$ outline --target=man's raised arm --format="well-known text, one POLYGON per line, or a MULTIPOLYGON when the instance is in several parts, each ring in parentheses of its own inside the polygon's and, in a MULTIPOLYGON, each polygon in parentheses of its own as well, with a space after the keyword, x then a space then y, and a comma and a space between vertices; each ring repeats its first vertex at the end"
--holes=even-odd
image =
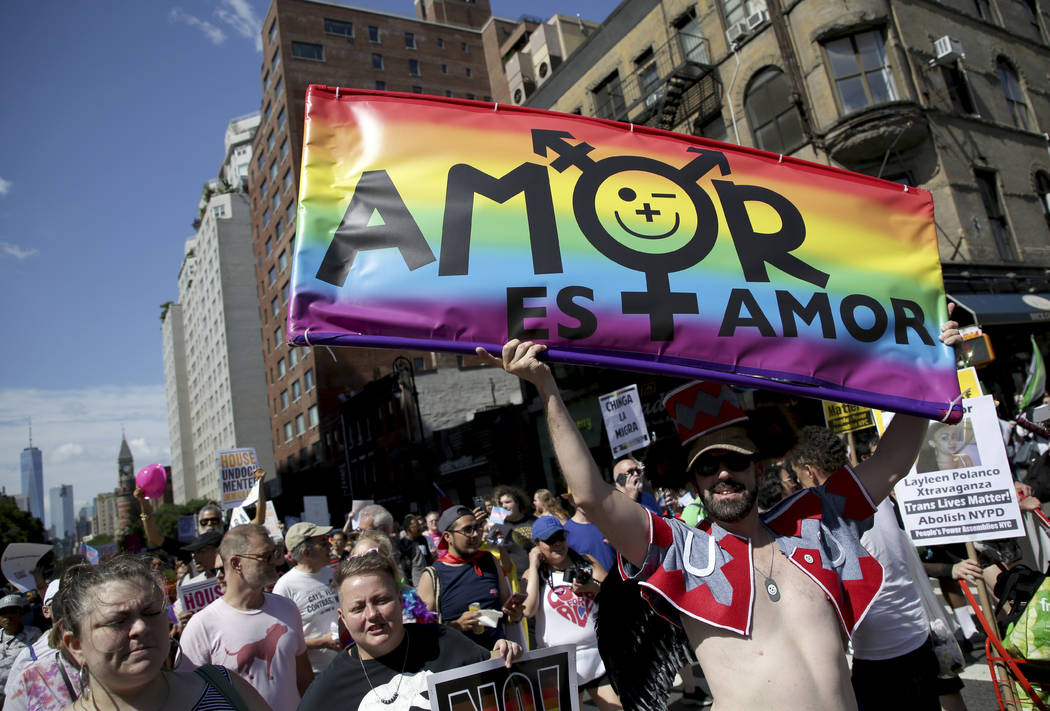
POLYGON ((538 389, 546 414, 550 435, 558 462, 576 503, 607 538, 612 546, 632 563, 639 564, 644 560, 648 544, 648 514, 642 507, 621 494, 602 478, 592 456, 566 407, 549 366, 537 358, 547 346, 515 340, 504 345, 501 359, 493 356, 479 347, 476 352, 491 363, 533 384, 538 389))
MULTIPOLYGON (((928 420, 908 415, 896 414, 880 440, 876 452, 867 460, 856 466, 856 472, 876 506, 890 493, 897 481, 907 475, 918 454, 928 426, 928 420)), ((956 322, 951 320, 942 324, 940 340, 949 347, 962 340, 956 322)), ((949 320, 954 309, 954 303, 948 303, 949 320)))

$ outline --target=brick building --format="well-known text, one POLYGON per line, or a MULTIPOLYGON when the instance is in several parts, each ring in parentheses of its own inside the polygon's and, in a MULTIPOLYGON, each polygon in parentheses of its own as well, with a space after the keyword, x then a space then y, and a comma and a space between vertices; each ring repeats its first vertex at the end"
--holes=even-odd
MULTIPOLYGON (((492 99, 482 28, 498 43, 518 23, 492 19, 487 0, 428 0, 416 4, 417 18, 308 0, 273 0, 263 22, 262 119, 255 139, 248 181, 270 418, 278 480, 270 484, 270 493, 280 510, 287 495, 286 509, 295 512, 299 496, 332 493, 332 481, 340 480, 347 492, 352 481, 365 482, 371 470, 344 447, 343 403, 363 391, 368 383, 392 372, 397 352, 371 349, 332 349, 290 348, 286 343, 287 302, 289 296, 303 133, 305 93, 309 84, 420 93, 459 98, 486 100, 492 99)), ((449 367, 466 374, 459 387, 490 390, 489 378, 470 375, 477 365, 471 357, 440 361, 432 353, 405 353, 414 373, 422 376, 449 367)), ((416 443, 447 423, 422 421, 424 431, 412 430, 411 437, 416 443)), ((380 387, 381 397, 373 387, 358 403, 392 399, 388 389, 380 387)), ((329 510, 337 513, 349 507, 330 500, 329 510)), ((506 404, 512 397, 499 396, 497 404, 506 404)), ((498 391, 509 391, 505 380, 498 391)), ((520 388, 512 389, 520 403, 520 388)))

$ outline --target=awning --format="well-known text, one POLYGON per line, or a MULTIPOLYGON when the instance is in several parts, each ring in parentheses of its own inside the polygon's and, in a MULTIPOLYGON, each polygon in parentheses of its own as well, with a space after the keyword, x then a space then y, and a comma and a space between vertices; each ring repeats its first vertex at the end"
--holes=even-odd
POLYGON ((984 294, 947 294, 948 298, 973 316, 975 323, 983 327, 997 325, 1020 324, 1044 321, 1050 321, 1050 293, 1030 294, 1009 293, 1003 294, 984 294))

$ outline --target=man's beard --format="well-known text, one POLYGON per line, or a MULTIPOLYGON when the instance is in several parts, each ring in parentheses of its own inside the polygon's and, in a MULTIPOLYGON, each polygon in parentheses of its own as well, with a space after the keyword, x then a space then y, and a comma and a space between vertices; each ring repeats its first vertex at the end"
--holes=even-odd
POLYGON ((757 488, 749 488, 737 481, 732 479, 719 482, 713 487, 701 490, 701 496, 708 516, 716 521, 731 523, 741 520, 754 508, 757 498, 757 488), (715 497, 716 490, 726 490, 743 492, 743 496, 733 500, 723 500, 715 497))

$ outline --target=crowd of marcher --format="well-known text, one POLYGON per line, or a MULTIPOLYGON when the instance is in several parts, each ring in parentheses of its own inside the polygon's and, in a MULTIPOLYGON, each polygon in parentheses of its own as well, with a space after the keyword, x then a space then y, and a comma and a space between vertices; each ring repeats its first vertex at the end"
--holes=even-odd
MULTIPOLYGON (((961 681, 939 662, 922 593, 930 578, 974 581, 985 572, 979 562, 953 551, 933 551, 923 565, 903 530, 890 489, 907 473, 926 434, 926 421, 898 414, 880 439, 849 453, 841 437, 813 425, 785 435, 709 383, 692 383, 679 393, 695 402, 718 395, 716 412, 697 407, 685 418, 669 407, 681 437, 687 485, 651 490, 643 463, 628 455, 614 462, 606 479, 582 438, 536 345, 511 341, 493 362, 538 388, 566 491, 524 491, 504 484, 468 503, 396 520, 379 504, 356 510, 341 529, 324 522, 298 522, 278 537, 257 522, 229 527, 218 505, 198 511, 198 536, 184 547, 182 563, 157 554, 122 555, 92 566, 78 556, 58 562, 36 611, 19 594, 0 598, 0 674, 6 710, 117 709, 428 709, 427 676, 491 658, 510 664, 528 649, 573 644, 578 688, 601 710, 625 708, 623 682, 614 671, 626 662, 679 686, 685 700, 722 709, 962 709, 961 681), (676 661, 648 653, 644 646, 606 651, 599 639, 630 622, 607 588, 615 585, 645 598, 657 614, 683 627, 688 639, 676 661), (195 613, 179 603, 182 587, 214 579, 222 595, 195 613)), ((963 637, 977 638, 969 613, 955 611, 963 637)), ((1040 504, 1021 483, 1017 493, 1029 508, 1040 504)), ((951 343, 958 333, 949 321, 941 339, 951 343)))

